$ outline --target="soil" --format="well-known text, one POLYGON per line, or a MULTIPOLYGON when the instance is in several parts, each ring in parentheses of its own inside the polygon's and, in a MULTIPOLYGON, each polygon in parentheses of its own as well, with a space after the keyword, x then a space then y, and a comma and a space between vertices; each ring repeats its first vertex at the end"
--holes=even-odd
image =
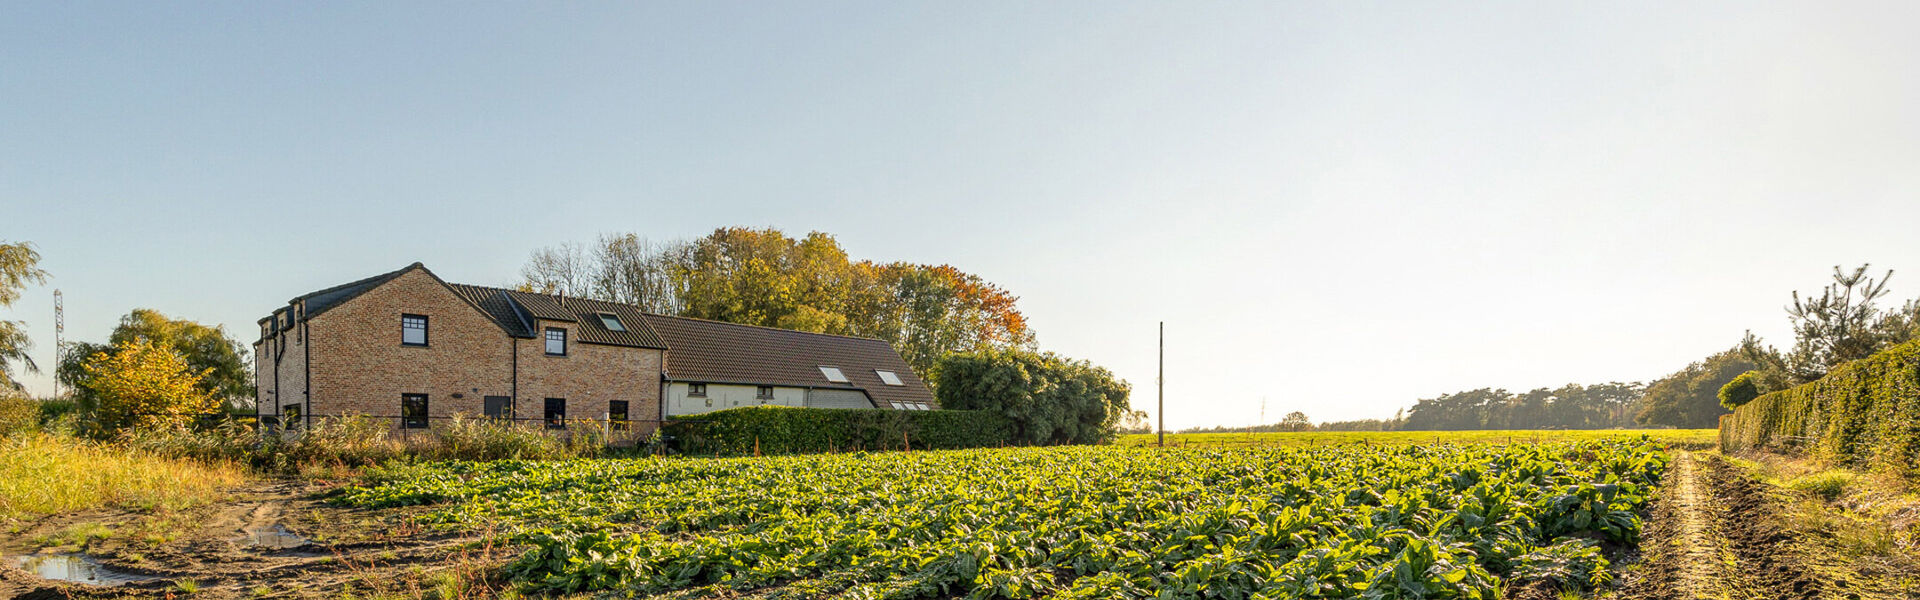
POLYGON ((1783 512, 1789 499, 1781 489, 1763 482, 1716 454, 1677 453, 1659 498, 1654 503, 1641 546, 1644 559, 1624 576, 1616 598, 1631 600, 1707 599, 1719 600, 1906 600, 1920 596, 1909 596, 1890 585, 1861 585, 1881 577, 1821 551, 1816 533, 1798 530, 1783 512))
POLYGON ((128 597, 263 598, 337 597, 349 589, 417 598, 430 588, 445 588, 447 597, 489 597, 500 585, 486 580, 490 572, 511 557, 490 547, 483 535, 427 532, 411 521, 409 510, 370 511, 333 506, 322 499, 327 486, 288 482, 270 482, 235 491, 226 503, 173 513, 98 510, 40 519, 0 535, 0 598, 124 598, 128 597), (158 579, 107 587, 48 580, 16 568, 12 556, 56 552, 81 552, 111 570, 153 576, 158 579), (96 529, 98 525, 112 531, 110 537, 73 544, 69 532, 96 529), (254 534, 261 532, 286 533, 296 537, 275 539, 286 544, 258 545, 254 534))

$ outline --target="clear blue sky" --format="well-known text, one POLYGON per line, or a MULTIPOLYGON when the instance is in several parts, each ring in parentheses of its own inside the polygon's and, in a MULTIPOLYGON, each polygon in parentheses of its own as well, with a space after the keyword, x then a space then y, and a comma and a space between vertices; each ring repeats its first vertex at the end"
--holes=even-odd
MULTIPOLYGON (((510 283, 530 248, 627 230, 658 239, 699 236, 720 225, 830 231, 857 257, 953 264, 1014 290, 1046 348, 1108 366, 1135 385, 1135 406, 1153 406, 1155 321, 1168 321, 1169 427, 1253 422, 1265 396, 1269 420, 1296 409, 1322 420, 1387 416, 1418 398, 1464 389, 1652 379, 1733 343, 1749 328, 1782 343, 1789 290, 1817 288, 1836 263, 1896 268, 1895 295, 1920 297, 1920 44, 1916 3, 1127 3, 226 3, 0 3, 0 239, 34 241, 54 278, 0 317, 27 321, 43 363, 52 358, 51 288, 65 290, 69 339, 102 340, 119 316, 138 306, 226 326, 251 342, 254 320, 295 294, 421 261, 453 282, 510 283)), ((51 391, 43 376, 26 378, 35 393, 51 391)))

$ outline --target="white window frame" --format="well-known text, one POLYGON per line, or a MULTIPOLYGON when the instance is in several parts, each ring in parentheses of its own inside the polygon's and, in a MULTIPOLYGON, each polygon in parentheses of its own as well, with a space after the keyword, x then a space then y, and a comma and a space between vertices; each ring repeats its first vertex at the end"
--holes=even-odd
POLYGON ((820 372, 827 381, 835 383, 850 383, 850 381, 840 368, 829 366, 818 366, 820 372))
POLYGON ((902 386, 905 385, 895 372, 883 370, 876 370, 874 371, 884 384, 891 386, 902 386))

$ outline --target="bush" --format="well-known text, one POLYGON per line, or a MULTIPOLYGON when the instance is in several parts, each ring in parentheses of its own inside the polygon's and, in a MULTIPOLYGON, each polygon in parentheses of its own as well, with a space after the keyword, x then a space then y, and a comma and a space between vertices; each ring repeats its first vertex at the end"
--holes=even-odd
POLYGON ((1107 443, 1115 439, 1120 421, 1129 413, 1129 385, 1105 369, 1050 353, 1039 353, 1017 350, 989 350, 980 352, 948 354, 939 364, 936 387, 941 408, 960 410, 979 410, 1002 416, 1015 426, 1012 440, 1027 444, 1107 443))
POLYGON ((1737 376, 1719 389, 1718 398, 1722 406, 1730 410, 1735 409, 1748 403, 1760 395, 1758 384, 1758 380, 1761 375, 1758 371, 1747 371, 1737 376))
POLYGON ((116 438, 125 447, 162 456, 238 462, 271 472, 298 472, 304 467, 366 467, 403 459, 452 460, 553 459, 597 456, 606 450, 606 440, 595 427, 574 428, 563 441, 540 427, 457 416, 423 434, 396 437, 389 421, 356 415, 317 418, 303 431, 261 433, 247 423, 232 420, 208 427, 171 426, 124 429, 116 438))
POLYGON ((6 390, 0 388, 0 437, 18 435, 38 430, 40 423, 40 410, 37 402, 6 390))
POLYGON ((1842 496, 1857 478, 1856 474, 1843 470, 1827 470, 1797 478, 1787 483, 1787 487, 1799 491, 1811 494, 1829 502, 1842 496))
POLYGON ((1839 465, 1882 468, 1913 479, 1920 472, 1920 375, 1920 340, 1899 345, 1870 357, 1838 366, 1820 380, 1758 397, 1720 420, 1721 447, 1728 451, 1763 449, 1802 451, 1839 465))
POLYGON ((1013 427, 1006 418, 980 411, 910 411, 859 409, 829 409, 758 406, 718 411, 667 424, 666 433, 683 453, 693 454, 745 455, 758 451, 765 454, 810 453, 836 451, 918 449, 955 449, 1006 445, 1013 427))

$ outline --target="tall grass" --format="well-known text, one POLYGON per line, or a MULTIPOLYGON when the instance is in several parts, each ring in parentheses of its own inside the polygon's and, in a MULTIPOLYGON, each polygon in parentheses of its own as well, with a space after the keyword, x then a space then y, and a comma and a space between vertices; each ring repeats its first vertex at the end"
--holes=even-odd
POLYGON ((399 436, 388 421, 361 416, 320 418, 303 431, 261 433, 246 425, 231 423, 201 429, 157 428, 124 431, 116 441, 125 446, 166 456, 245 463, 267 472, 295 473, 334 468, 356 468, 409 459, 443 460, 553 459, 591 457, 606 452, 608 441, 597 426, 586 424, 570 429, 563 440, 538 427, 458 416, 435 425, 431 430, 399 436))
POLYGON ((33 432, 0 439, 0 520, 73 511, 106 506, 130 509, 180 508, 210 502, 222 497, 222 489, 244 483, 247 474, 240 465, 163 457, 133 449, 113 446, 72 437, 33 432))

